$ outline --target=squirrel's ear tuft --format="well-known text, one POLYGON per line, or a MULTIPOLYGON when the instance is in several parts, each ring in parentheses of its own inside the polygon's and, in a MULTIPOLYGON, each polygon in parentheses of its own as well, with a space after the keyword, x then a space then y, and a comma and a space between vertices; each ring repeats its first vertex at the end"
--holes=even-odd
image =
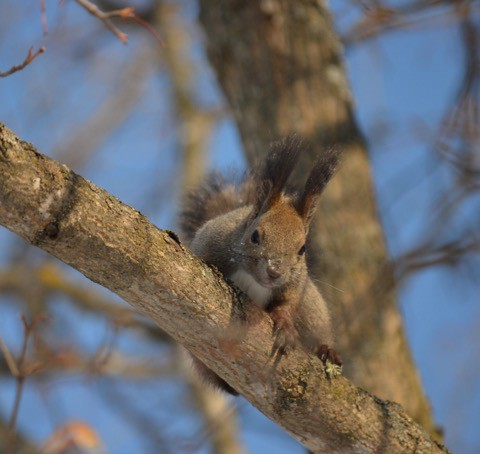
POLYGON ((255 188, 254 200, 253 205, 253 209, 246 222, 249 223, 255 219, 259 214, 262 210, 266 210, 267 203, 265 202, 269 199, 269 195, 271 191, 272 186, 271 181, 267 180, 262 180, 258 182, 255 188))
POLYGON ((327 184, 334 174, 337 167, 340 154, 340 149, 336 147, 331 147, 320 154, 306 182, 304 191, 297 200, 295 207, 307 226, 308 226, 316 209, 319 198, 327 184))
POLYGON ((303 141, 298 135, 291 133, 282 140, 272 143, 269 152, 260 167, 259 172, 254 176, 257 182, 257 192, 254 204, 254 214, 255 218, 261 211, 267 211, 280 200, 286 184, 289 177, 298 160, 301 151, 303 147, 303 141))

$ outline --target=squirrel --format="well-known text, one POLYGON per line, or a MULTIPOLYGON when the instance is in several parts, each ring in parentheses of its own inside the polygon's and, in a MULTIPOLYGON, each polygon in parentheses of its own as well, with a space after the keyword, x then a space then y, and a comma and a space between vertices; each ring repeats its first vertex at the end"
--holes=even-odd
MULTIPOLYGON (((209 264, 217 268, 258 306, 265 310, 273 321, 274 349, 282 354, 295 347, 302 346, 306 351, 317 355, 324 364, 328 362, 341 366, 341 358, 332 347, 333 339, 330 317, 327 305, 308 272, 306 260, 306 241, 312 219, 324 188, 333 175, 337 166, 339 153, 335 148, 329 149, 320 154, 308 177, 303 191, 297 193, 287 190, 287 181, 299 157, 303 147, 302 140, 296 135, 292 134, 272 145, 262 164, 248 174, 240 184, 233 184, 218 174, 213 174, 198 188, 186 195, 180 217, 180 227, 184 238, 192 252, 209 264)), ((238 394, 231 386, 197 359, 192 357, 195 367, 206 381, 234 395, 238 394)))

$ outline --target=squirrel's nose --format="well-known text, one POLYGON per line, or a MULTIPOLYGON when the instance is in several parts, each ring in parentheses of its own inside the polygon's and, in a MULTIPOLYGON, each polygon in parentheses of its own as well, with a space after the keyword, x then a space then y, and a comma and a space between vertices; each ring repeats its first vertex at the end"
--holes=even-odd
POLYGON ((267 273, 270 278, 275 279, 279 278, 282 274, 277 268, 271 265, 268 265, 266 269, 267 273))

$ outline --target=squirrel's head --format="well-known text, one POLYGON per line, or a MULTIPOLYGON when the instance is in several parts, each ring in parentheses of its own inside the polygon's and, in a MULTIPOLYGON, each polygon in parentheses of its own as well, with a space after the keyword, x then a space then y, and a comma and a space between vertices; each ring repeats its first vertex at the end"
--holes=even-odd
POLYGON ((256 194, 251 213, 247 220, 242 240, 243 252, 248 259, 245 264, 246 270, 259 284, 270 288, 279 287, 295 279, 305 267, 306 241, 312 219, 322 192, 334 172, 338 159, 338 151, 334 149, 321 153, 309 175, 303 191, 296 193, 288 193, 284 187, 298 159, 303 143, 295 136, 291 135, 282 141, 273 145, 257 177, 256 194))

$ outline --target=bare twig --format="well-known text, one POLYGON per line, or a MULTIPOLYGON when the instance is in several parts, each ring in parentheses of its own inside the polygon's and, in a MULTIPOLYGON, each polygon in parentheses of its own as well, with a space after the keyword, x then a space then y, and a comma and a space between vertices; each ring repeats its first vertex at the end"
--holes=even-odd
POLYGON ((426 245, 423 247, 418 247, 413 251, 404 255, 401 259, 397 261, 395 265, 398 273, 398 280, 412 272, 429 267, 441 265, 456 265, 466 254, 476 254, 480 253, 480 243, 479 239, 474 237, 460 240, 455 240, 439 246, 426 245))
POLYGON ((111 18, 129 19, 133 20, 141 25, 149 31, 162 46, 164 43, 157 31, 147 22, 139 17, 135 12, 133 7, 127 7, 106 12, 102 11, 98 6, 88 0, 76 0, 78 4, 84 7, 89 13, 103 21, 105 25, 123 44, 127 44, 127 40, 128 36, 117 28, 111 20, 111 18))
POLYGON ((10 373, 15 377, 19 376, 19 372, 16 364, 8 348, 1 337, 0 338, 0 349, 2 352, 9 369, 10 373))
POLYGON ((43 32, 44 36, 48 34, 48 28, 46 14, 46 0, 40 0, 41 19, 43 32))
POLYGON ((360 5, 363 15, 359 21, 344 35, 344 41, 346 45, 357 44, 394 30, 418 27, 425 27, 426 23, 434 25, 449 23, 454 19, 452 13, 453 10, 457 10, 463 15, 467 15, 469 10, 473 13, 479 13, 478 4, 469 1, 449 2, 445 0, 433 1, 429 1, 419 0, 400 6, 393 8, 380 2, 374 2, 369 5, 360 5))
POLYGON ((15 430, 21 399, 23 392, 25 380, 29 374, 33 373, 39 369, 39 365, 37 364, 33 367, 24 367, 25 362, 29 337, 39 323, 44 319, 43 315, 38 316, 31 322, 27 321, 24 315, 21 315, 21 320, 24 327, 24 333, 21 350, 18 362, 12 370, 12 367, 10 361, 14 362, 11 354, 5 355, 8 351, 2 341, 2 350, 11 370, 16 372, 14 375, 17 381, 14 403, 8 426, 8 431, 7 453, 13 454, 15 442, 15 430))
POLYGON ((151 24, 141 18, 137 15, 133 13, 133 8, 132 11, 132 15, 130 18, 148 30, 163 47, 166 44, 160 35, 151 24))
POLYGON ((113 17, 121 17, 125 18, 125 10, 134 10, 131 8, 125 8, 108 12, 104 12, 101 10, 93 3, 88 0, 76 0, 77 3, 86 9, 89 13, 103 21, 105 25, 123 44, 127 44, 127 34, 124 33, 117 28, 110 19, 113 17))
POLYGON ((0 77, 6 77, 18 71, 22 70, 29 64, 38 56, 44 52, 45 52, 46 49, 43 45, 42 47, 38 49, 34 54, 33 51, 33 47, 30 48, 27 56, 24 61, 20 64, 12 67, 8 70, 4 72, 0 71, 0 77))
POLYGON ((101 372, 102 369, 107 363, 115 352, 115 345, 117 340, 118 334, 118 325, 114 325, 112 335, 105 339, 99 346, 97 350, 92 359, 92 369, 95 371, 101 372))

